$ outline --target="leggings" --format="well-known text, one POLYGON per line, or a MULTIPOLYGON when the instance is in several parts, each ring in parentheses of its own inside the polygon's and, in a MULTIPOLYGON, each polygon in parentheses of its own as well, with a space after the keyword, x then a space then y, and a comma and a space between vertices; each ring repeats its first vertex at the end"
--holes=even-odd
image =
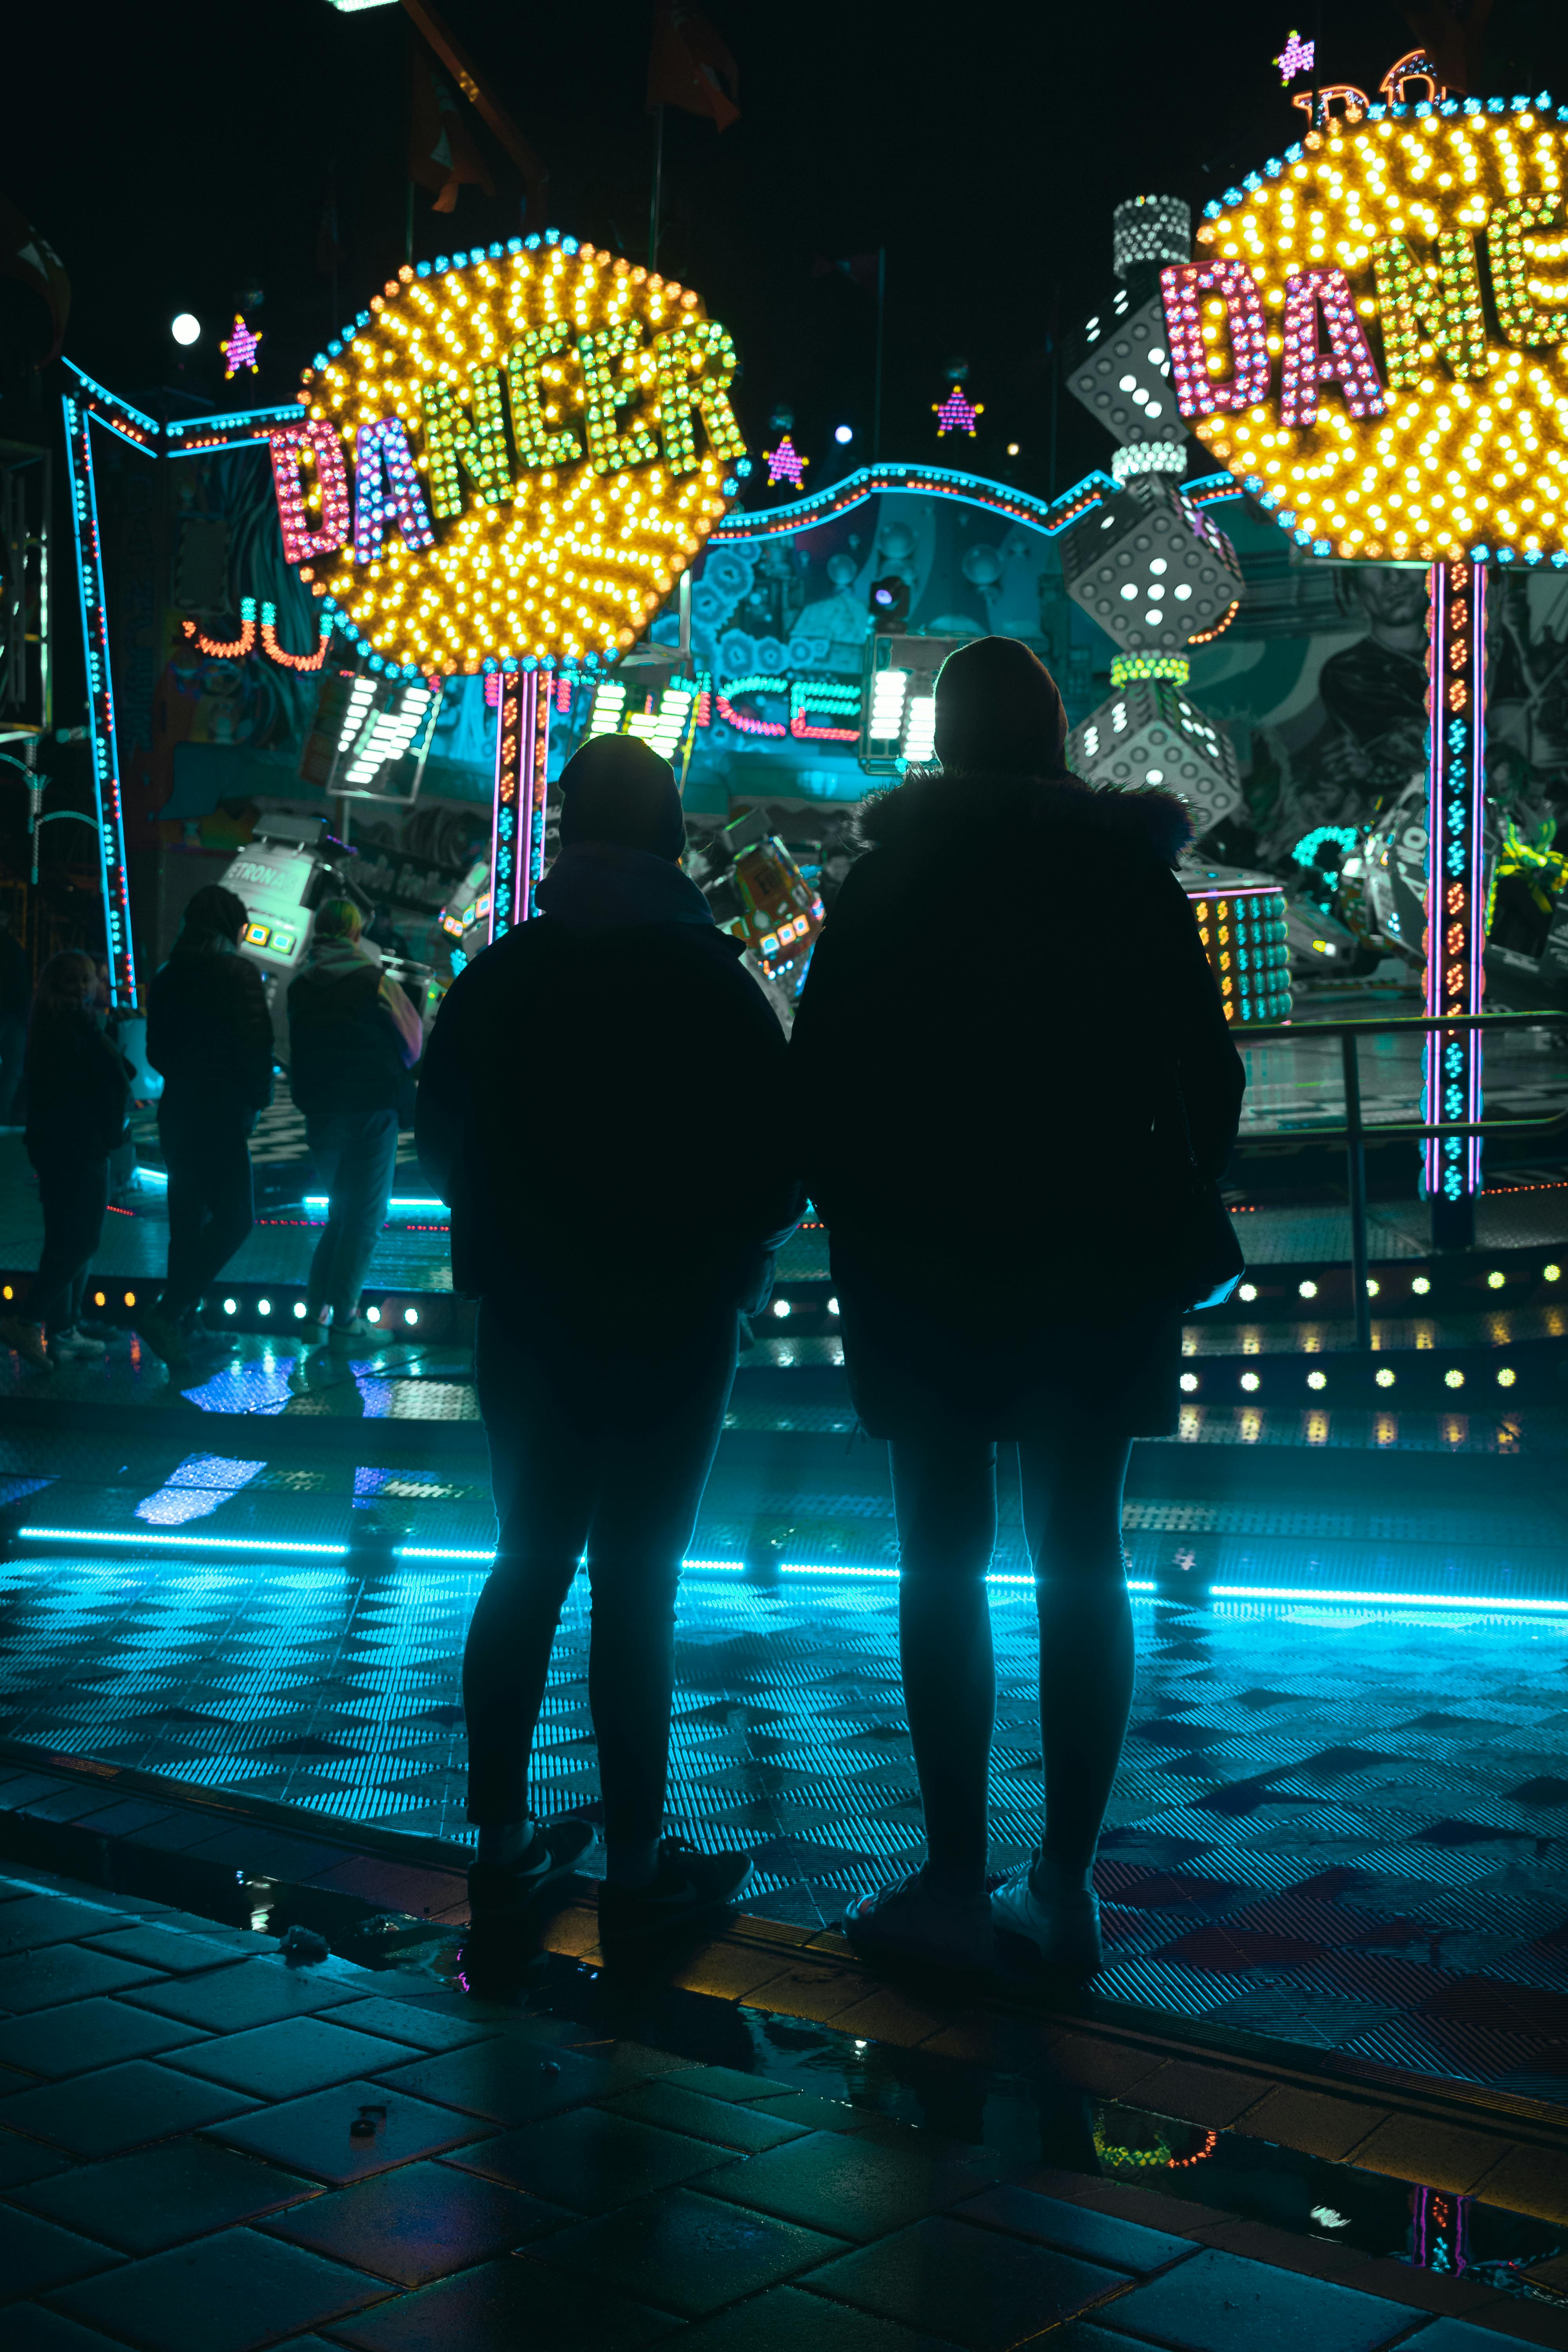
POLYGON ((35 1161, 46 1235, 37 1270, 27 1294, 24 1312, 29 1319, 59 1330, 75 1322, 88 1269, 100 1242, 109 1193, 109 1158, 40 1157, 35 1161))
MULTIPOLYGON (((1045 1790, 1043 1848, 1071 1885, 1088 1875, 1120 1757, 1131 1700, 1134 1644, 1121 1548, 1121 1493, 1131 1442, 1117 1433, 1077 1421, 1018 1441, 1026 1540, 1034 1568, 1040 1639, 1039 1688, 1045 1790)), ((995 1690, 986 1575, 996 1535, 995 1445, 957 1433, 895 1443, 889 1448, 900 1555, 900 1638, 908 1717, 925 1815, 931 1871, 954 1887, 975 1891, 984 1884, 987 1853, 987 1792, 995 1690)))
POLYGON ((652 1843, 662 1829, 674 1668, 676 1586, 719 1439, 736 1365, 737 1316, 728 1308, 671 1348, 613 1339, 593 1352, 563 1330, 523 1328, 495 1303, 481 1304, 476 1339, 476 1386, 489 1447, 498 1526, 497 1559, 474 1611, 464 1654, 463 1689, 469 1749, 468 1820, 489 1827, 526 1819, 529 1765, 560 1613, 584 1553, 592 1590, 588 1698, 597 1743, 606 1844, 652 1843))

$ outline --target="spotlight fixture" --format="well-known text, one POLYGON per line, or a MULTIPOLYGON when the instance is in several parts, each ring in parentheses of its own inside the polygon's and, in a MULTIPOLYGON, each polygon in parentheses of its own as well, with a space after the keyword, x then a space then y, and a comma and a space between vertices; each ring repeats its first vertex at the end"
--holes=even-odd
POLYGON ((775 1298, 773 1303, 772 1310, 775 1318, 788 1318, 792 1311, 791 1302, 783 1298, 775 1298))
POLYGON ((183 347, 193 346, 199 339, 202 331, 199 320, 190 312, 182 312, 174 317, 171 324, 171 333, 176 343, 183 347))
POLYGON ((223 1305, 224 1314, 232 1316, 237 1312, 237 1300, 231 1297, 224 1298, 223 1305))
POLYGON ((853 428, 844 423, 835 428, 835 441, 841 446, 847 446, 853 439, 853 428))
POLYGON ((1494 1269, 1488 1274, 1487 1280, 1489 1288, 1497 1289, 1503 1287, 1507 1277, 1502 1271, 1494 1269))
POLYGON ((1307 1374, 1307 1384, 1310 1389, 1320 1391, 1327 1386, 1326 1376, 1321 1370, 1313 1370, 1307 1374))
POLYGON ((1451 1389, 1460 1389, 1465 1383, 1465 1375, 1462 1370, 1456 1367, 1448 1370, 1445 1375, 1445 1384, 1451 1389))
POLYGON ((1199 1386, 1199 1377, 1191 1371, 1183 1373, 1180 1377, 1180 1385, 1182 1391, 1189 1393, 1195 1391, 1199 1386))
POLYGON ((1415 1295, 1424 1297, 1429 1294, 1431 1287, 1430 1280, 1426 1276, 1416 1276, 1412 1281, 1412 1290, 1415 1295))
POLYGON ((1300 1282, 1299 1286, 1299 1295, 1302 1297, 1308 1299, 1315 1298, 1318 1295, 1318 1286, 1315 1281, 1308 1279, 1300 1282))
POLYGON ((1258 1294, 1257 1286, 1250 1283, 1245 1283, 1240 1286, 1237 1295, 1243 1302, 1250 1303, 1256 1300, 1258 1294))
POLYGON ((418 1311, 413 1307, 408 1307, 404 1310, 404 1320, 405 1325, 414 1326, 418 1323, 418 1311))
POLYGON ((1376 1385, 1383 1388, 1391 1388, 1395 1382, 1395 1375, 1393 1370, 1385 1367, 1378 1370, 1375 1375, 1376 1385))
POLYGON ((365 1319, 372 1324, 379 1324, 382 1318, 382 1309, 377 1307, 370 1307, 365 1309, 365 1319))
POLYGON ((272 1308, 270 1299, 261 1298, 257 1301, 257 1311, 260 1316, 267 1317, 270 1315, 272 1308))
POLYGON ((1515 1384, 1517 1377, 1516 1371, 1510 1367, 1503 1367, 1499 1370, 1496 1376, 1498 1386, 1508 1388, 1515 1384))

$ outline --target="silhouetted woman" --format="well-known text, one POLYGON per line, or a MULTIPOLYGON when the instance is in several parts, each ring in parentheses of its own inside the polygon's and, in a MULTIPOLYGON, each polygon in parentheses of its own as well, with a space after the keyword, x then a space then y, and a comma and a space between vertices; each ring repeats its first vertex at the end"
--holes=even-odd
POLYGON ((125 1136, 133 1072, 104 1032, 93 1009, 98 992, 98 969, 89 953, 66 950, 43 966, 33 1003, 26 1055, 27 1098, 26 1149, 37 1178, 45 1238, 37 1272, 15 1316, 0 1320, 0 1338, 37 1369, 49 1369, 53 1357, 102 1356, 105 1347, 77 1328, 87 1274, 100 1240, 110 1193, 110 1158, 125 1136))
POLYGON ((1091 789, 1065 772, 1066 713, 1053 678, 1021 642, 986 637, 952 655, 938 677, 934 731, 941 772, 916 772, 868 804, 861 825, 872 846, 848 873, 815 957, 792 1039, 810 1192, 828 1223, 851 1394, 867 1431, 889 1439, 900 1559, 900 1638, 908 1716, 927 1824, 928 1861, 912 1877, 850 1906, 854 1933, 866 1949, 988 1965, 997 1927, 1029 1938, 1049 1964, 1089 1974, 1100 1958, 1090 1872, 1131 1707, 1134 1647, 1121 1543, 1121 1493, 1131 1438, 1176 1429, 1181 1322, 1165 1258, 1193 1174, 1217 1175, 1234 1138, 1245 1078, 1174 865, 1192 835, 1184 806, 1163 792, 1091 789), (1016 1441, 1040 1625, 1046 1833, 1034 1863, 986 1897, 987 1780, 995 1691, 986 1579, 996 1531, 996 1441, 1016 1441))

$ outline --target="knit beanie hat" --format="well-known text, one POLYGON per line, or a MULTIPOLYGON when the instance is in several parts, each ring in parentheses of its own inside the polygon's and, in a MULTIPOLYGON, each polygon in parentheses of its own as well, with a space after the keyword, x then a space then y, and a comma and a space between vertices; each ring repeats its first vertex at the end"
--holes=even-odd
POLYGON ((576 843, 611 843, 679 862, 687 844, 682 805, 670 764, 638 738, 607 734, 590 739, 569 760, 561 777, 562 803, 559 835, 563 848, 576 843))
POLYGON ((1051 777, 1065 773, 1066 710, 1058 688, 1047 669, 1021 640, 987 635, 956 649, 943 663, 936 681, 935 750, 943 768, 1051 777))

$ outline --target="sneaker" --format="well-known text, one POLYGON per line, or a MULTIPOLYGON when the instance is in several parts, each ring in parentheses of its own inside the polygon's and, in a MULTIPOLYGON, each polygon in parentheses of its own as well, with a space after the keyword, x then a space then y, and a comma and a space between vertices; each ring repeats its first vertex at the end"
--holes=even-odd
POLYGON ((0 1341, 22 1358, 24 1361, 38 1370, 53 1370, 50 1358, 46 1348, 41 1326, 15 1317, 0 1318, 0 1341))
POLYGON ((1091 1890, 1074 1888, 1052 1894, 1043 1892, 1038 1882, 1046 1867, 1038 1861, 1003 1882, 991 1895, 991 1908, 996 1929, 1032 1943, 1043 1966, 1070 1977, 1088 1978, 1097 1973, 1103 1961, 1099 1900, 1091 1890))
POLYGON ((102 1358, 108 1351, 103 1341, 89 1335, 79 1326, 72 1325, 51 1333, 48 1343, 50 1353, 57 1358, 102 1358))
POLYGON ((604 1882, 599 1891, 599 1918, 602 1937, 635 1937, 660 1934, 699 1919, 732 1903, 751 1873, 751 1857, 736 1852, 704 1853, 679 1837, 670 1836, 660 1840, 655 1877, 645 1886, 636 1889, 604 1882))
POLYGON ((185 1361, 192 1350, 192 1339, 180 1323, 167 1318, 156 1309, 147 1308, 138 1312, 132 1326, 138 1336, 153 1353, 166 1364, 180 1364, 185 1361))
POLYGON ((966 1969, 991 1969, 996 1965, 994 1923, 988 1899, 984 1891, 965 1897, 942 1894, 928 1885, 923 1869, 890 1886, 851 1902, 845 1910, 846 1931, 857 1949, 868 1958, 910 1959, 966 1969))
POLYGON ((536 1826, 530 1844, 519 1859, 510 1864, 472 1863, 468 1869, 470 1921, 476 1928, 507 1923, 524 1915, 547 1887, 574 1872, 595 1839, 594 1826, 579 1820, 536 1826))
POLYGON ((374 1345, 391 1335, 368 1323, 363 1317, 357 1315, 339 1320, 336 1316, 326 1336, 329 1349, 339 1350, 353 1346, 374 1345))

